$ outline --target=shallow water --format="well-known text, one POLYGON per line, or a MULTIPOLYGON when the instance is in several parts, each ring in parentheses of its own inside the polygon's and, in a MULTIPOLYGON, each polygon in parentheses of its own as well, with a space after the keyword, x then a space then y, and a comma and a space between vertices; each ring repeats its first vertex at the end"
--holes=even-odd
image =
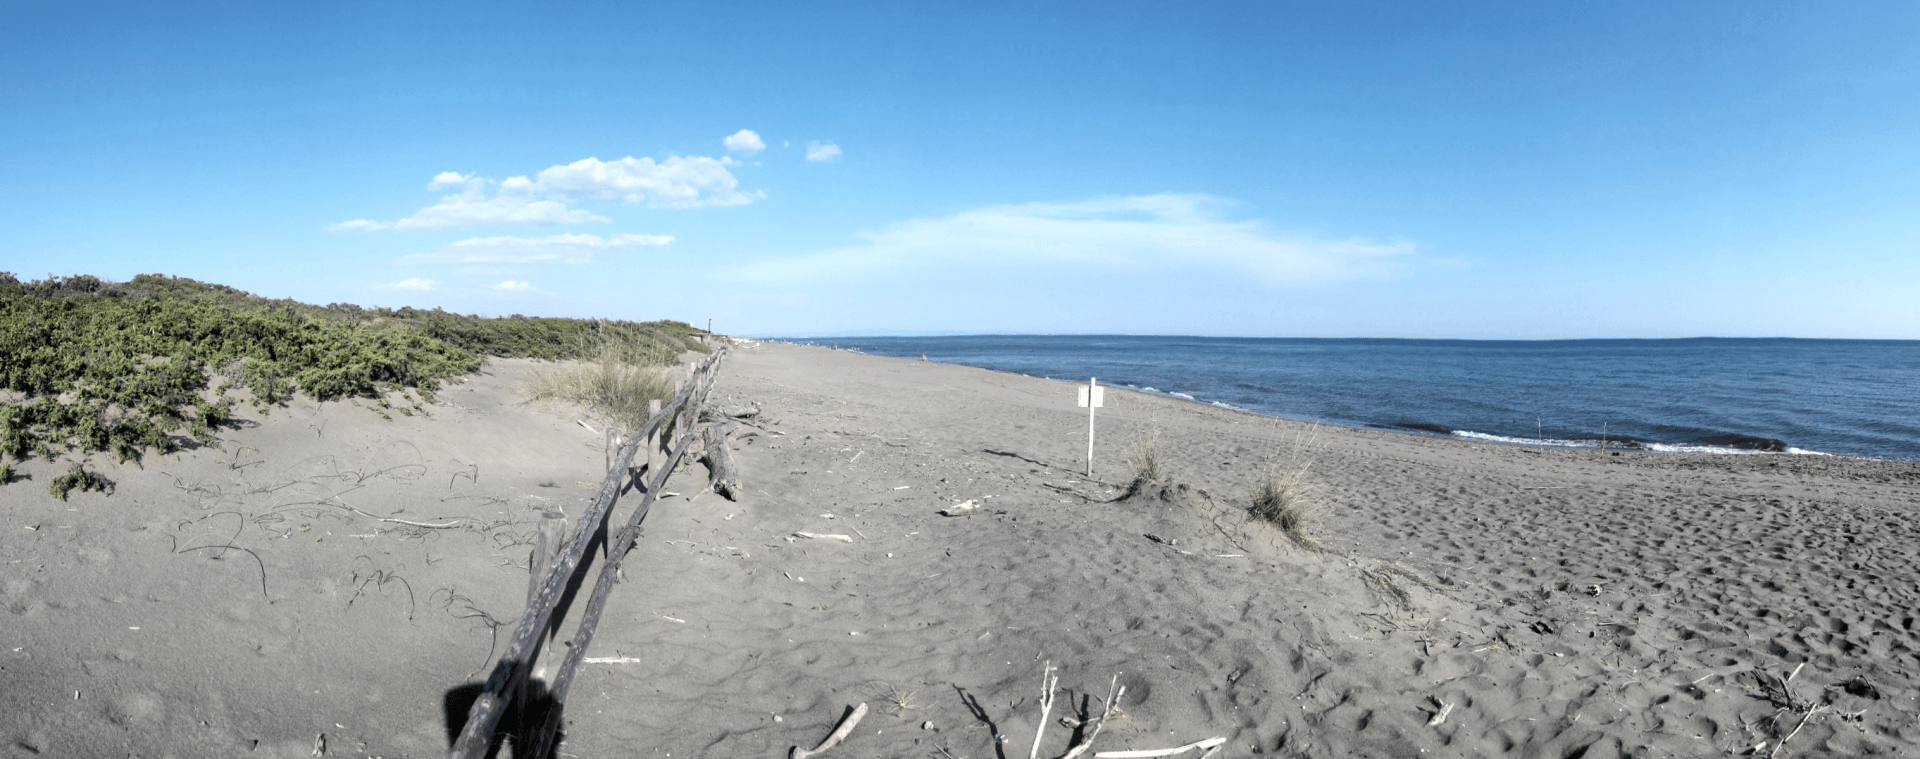
POLYGON ((1100 381, 1288 418, 1434 434, 1562 446, 1619 446, 1731 453, 1782 451, 1920 460, 1920 341, 1695 338, 1672 340, 1491 341, 1120 336, 951 336, 947 337, 821 337, 792 339, 886 355, 913 357, 1038 376, 1100 381))

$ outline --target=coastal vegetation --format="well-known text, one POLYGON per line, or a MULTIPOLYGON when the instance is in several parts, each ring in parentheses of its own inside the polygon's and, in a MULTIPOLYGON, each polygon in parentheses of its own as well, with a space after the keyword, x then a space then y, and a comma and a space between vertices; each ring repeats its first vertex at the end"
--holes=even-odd
POLYGON ((1257 485, 1249 511, 1254 516, 1274 525, 1296 545, 1311 550, 1318 550, 1322 547, 1308 532, 1309 514, 1305 499, 1305 487, 1300 470, 1281 472, 1269 468, 1257 485))
POLYGON ((1150 482, 1158 478, 1162 472, 1161 456, 1158 450, 1158 431, 1137 430, 1134 438, 1128 445, 1126 451, 1126 462, 1133 475, 1134 482, 1150 482))
POLYGON ((64 501, 70 492, 76 488, 84 492, 94 491, 111 492, 115 483, 98 473, 86 470, 81 463, 71 463, 67 472, 52 479, 49 484, 48 492, 64 501))
MULTIPOLYGON (((214 431, 232 422, 236 402, 244 400, 264 414, 298 395, 319 401, 369 397, 385 408, 390 392, 430 402, 444 383, 478 370, 489 357, 597 360, 635 368, 671 363, 681 352, 703 350, 692 327, 682 323, 459 315, 438 310, 369 308, 337 303, 324 306, 263 298, 226 286, 152 273, 121 283, 84 275, 23 282, 0 271, 0 471, 12 478, 11 462, 35 456, 51 460, 68 453, 107 452, 120 461, 138 461, 145 452, 215 444, 214 431)), ((60 479, 84 490, 107 486, 78 464, 60 479)))
POLYGON ((536 372, 528 388, 529 394, 535 400, 558 399, 576 402, 588 407, 604 421, 627 430, 639 429, 649 417, 649 400, 667 400, 674 390, 662 369, 636 360, 619 349, 609 346, 593 361, 536 372))
POLYGON ((1295 545, 1313 551, 1320 551, 1323 547, 1311 533, 1313 517, 1312 508, 1312 486, 1307 476, 1311 465, 1305 455, 1311 448, 1316 429, 1296 436, 1292 449, 1286 458, 1269 461, 1255 485, 1249 512, 1253 516, 1274 525, 1295 545))

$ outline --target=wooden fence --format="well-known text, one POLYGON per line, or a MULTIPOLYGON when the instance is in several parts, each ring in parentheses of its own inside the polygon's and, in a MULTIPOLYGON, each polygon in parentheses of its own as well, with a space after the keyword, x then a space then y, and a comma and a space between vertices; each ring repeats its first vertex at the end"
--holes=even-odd
MULTIPOLYGON (((499 730, 504 715, 529 700, 527 687, 543 645, 556 625, 556 607, 576 583, 575 575, 586 571, 582 563, 592 543, 605 542, 607 520, 624 488, 634 456, 644 446, 652 445, 664 431, 669 449, 657 471, 649 464, 642 497, 608 551, 573 641, 545 694, 539 694, 545 714, 521 714, 517 717, 540 717, 539 725, 520 724, 514 756, 550 757, 573 674, 584 658, 624 555, 632 546, 655 498, 694 440, 700 412, 726 350, 719 348, 696 366, 673 399, 624 441, 598 492, 594 505, 582 516, 543 579, 536 574, 542 562, 534 562, 538 588, 506 648, 467 715, 467 719, 450 753, 454 759, 477 759, 490 753, 505 736, 499 730)), ((649 461, 662 458, 649 451, 649 461)))

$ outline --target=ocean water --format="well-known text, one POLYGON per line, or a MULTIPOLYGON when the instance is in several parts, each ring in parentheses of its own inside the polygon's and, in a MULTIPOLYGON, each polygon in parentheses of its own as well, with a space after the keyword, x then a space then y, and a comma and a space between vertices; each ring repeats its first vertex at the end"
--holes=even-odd
POLYGON ((881 354, 971 365, 1000 371, 1121 386, 1292 419, 1528 444, 1625 447, 1670 451, 1728 453, 1815 453, 1920 461, 1920 341, 1733 339, 1506 341, 1167 337, 1163 336, 950 336, 946 337, 815 337, 790 340, 881 354))

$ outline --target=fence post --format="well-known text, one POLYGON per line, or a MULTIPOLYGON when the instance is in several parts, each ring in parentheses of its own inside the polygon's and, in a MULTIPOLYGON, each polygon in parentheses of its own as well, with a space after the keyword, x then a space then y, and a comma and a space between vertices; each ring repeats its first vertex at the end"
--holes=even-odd
MULTIPOLYGON (((467 718, 449 754, 456 759, 478 759, 495 746, 503 712, 516 706, 513 699, 517 692, 541 693, 538 687, 525 683, 530 676, 546 680, 547 668, 532 672, 540 647, 548 641, 563 619, 556 605, 583 566, 593 530, 605 538, 611 509, 621 492, 621 478, 632 475, 633 459, 643 440, 659 441, 664 411, 655 413, 621 449, 617 463, 609 471, 595 500, 569 532, 563 520, 539 533, 568 538, 546 540, 552 559, 539 561, 539 545, 530 564, 546 564, 545 577, 536 581, 534 597, 497 659, 480 694, 467 711, 467 718)), ((553 675, 546 697, 562 705, 573 673, 583 657, 613 582, 619 559, 631 546, 655 496, 648 491, 620 535, 618 552, 611 550, 613 543, 602 543, 609 551, 576 637, 575 649, 564 656, 565 662, 553 675)), ((668 409, 689 423, 697 417, 714 372, 709 371, 698 388, 689 383, 678 389, 668 409)), ((539 754, 552 749, 551 738, 561 713, 551 709, 532 748, 539 754)), ((658 465, 665 470, 679 461, 692 440, 689 434, 658 465)), ((656 488, 665 484, 669 471, 658 471, 648 478, 656 488)), ((703 364, 712 369, 725 352, 707 357, 703 364)))
MULTIPOLYGON (((662 455, 661 448, 661 434, 657 424, 645 443, 647 454, 647 476, 650 480, 658 471, 662 455)), ((659 415, 661 408, 661 400, 649 400, 648 410, 650 419, 659 415)))
MULTIPOLYGON (((559 554, 563 550, 567 535, 568 519, 562 511, 546 511, 541 514, 534 547, 530 556, 530 573, 527 600, 529 608, 535 604, 559 554)), ((524 684, 519 691, 518 698, 522 707, 542 689, 549 680, 550 667, 543 661, 531 676, 541 684, 538 688, 524 684)), ((541 651, 549 644, 558 620, 554 620, 538 636, 529 658, 538 662, 541 651)))

